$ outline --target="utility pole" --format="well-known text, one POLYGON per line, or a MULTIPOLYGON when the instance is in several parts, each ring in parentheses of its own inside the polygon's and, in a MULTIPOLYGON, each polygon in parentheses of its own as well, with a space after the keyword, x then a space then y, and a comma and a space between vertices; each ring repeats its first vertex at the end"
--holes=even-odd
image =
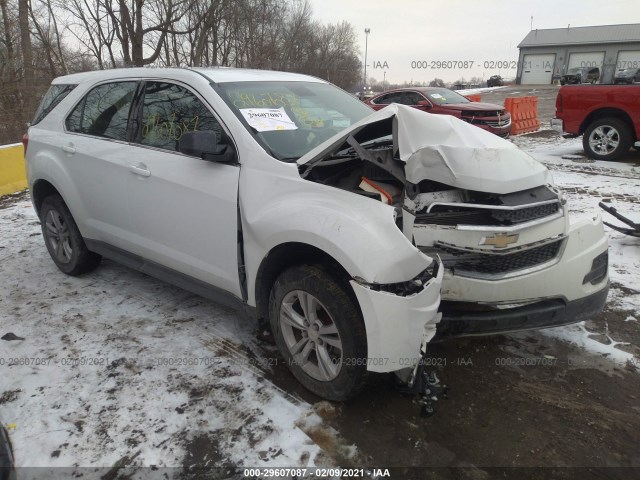
POLYGON ((366 90, 367 80, 367 64, 368 42, 368 36, 370 32, 370 28, 365 28, 365 50, 364 65, 364 69, 363 90, 363 94, 366 90))

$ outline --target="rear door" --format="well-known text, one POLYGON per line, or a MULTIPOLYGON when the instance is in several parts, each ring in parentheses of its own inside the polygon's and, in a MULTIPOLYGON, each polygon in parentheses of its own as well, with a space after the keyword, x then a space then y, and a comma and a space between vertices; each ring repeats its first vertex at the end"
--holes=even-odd
POLYGON ((74 108, 65 120, 65 133, 60 143, 61 153, 64 157, 64 165, 74 188, 83 204, 73 206, 84 211, 72 212, 79 223, 82 233, 89 238, 105 242, 126 249, 128 245, 129 229, 127 197, 126 193, 127 163, 131 148, 128 143, 128 121, 134 96, 139 85, 136 80, 104 83, 91 89, 74 108))
POLYGON ((139 125, 135 141, 136 146, 128 160, 127 193, 135 238, 135 253, 166 267, 220 288, 241 297, 238 269, 238 213, 237 206, 239 165, 218 163, 182 154, 177 151, 177 143, 184 132, 208 130, 215 132, 219 141, 224 127, 217 117, 197 92, 184 84, 166 81, 146 81, 144 88, 144 96, 136 113, 139 125))

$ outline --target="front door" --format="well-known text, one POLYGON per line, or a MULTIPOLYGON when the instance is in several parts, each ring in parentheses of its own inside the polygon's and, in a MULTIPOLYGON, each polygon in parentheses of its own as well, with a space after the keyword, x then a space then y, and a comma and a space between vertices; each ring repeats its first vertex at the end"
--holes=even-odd
POLYGON ((185 131, 213 130, 220 141, 222 128, 217 118, 198 95, 184 85, 162 81, 146 81, 144 95, 138 114, 139 118, 136 146, 129 161, 128 194, 136 253, 145 258, 241 297, 238 270, 238 214, 237 205, 239 165, 218 163, 179 153, 176 144, 185 131))

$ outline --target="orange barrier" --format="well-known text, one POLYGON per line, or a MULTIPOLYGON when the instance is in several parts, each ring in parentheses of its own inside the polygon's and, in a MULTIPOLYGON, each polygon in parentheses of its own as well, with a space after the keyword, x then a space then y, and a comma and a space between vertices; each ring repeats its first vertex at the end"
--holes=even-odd
POLYGON ((470 95, 465 95, 465 97, 469 100, 473 102, 481 102, 481 95, 479 94, 474 94, 470 95))
POLYGON ((505 109, 510 112, 512 120, 511 135, 516 135, 524 133, 531 132, 538 130, 540 126, 537 107, 538 103, 538 97, 509 97, 505 99, 505 109))

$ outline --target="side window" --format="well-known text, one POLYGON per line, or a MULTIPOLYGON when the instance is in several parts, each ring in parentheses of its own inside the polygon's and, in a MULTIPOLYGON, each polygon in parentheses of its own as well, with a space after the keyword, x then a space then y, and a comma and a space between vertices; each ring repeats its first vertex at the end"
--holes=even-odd
POLYGON ((70 114, 66 121, 66 127, 68 131, 113 139, 127 141, 127 127, 131 103, 137 87, 137 82, 118 82, 101 85, 92 89, 70 114))
POLYGON ((189 90, 179 85, 163 82, 146 82, 142 112, 142 123, 139 140, 140 144, 176 151, 178 142, 184 132, 209 130, 215 132, 218 140, 220 142, 222 129, 218 121, 202 102, 189 90))
POLYGON ((418 92, 407 92, 405 93, 406 103, 408 105, 417 105, 418 101, 425 100, 425 98, 421 96, 418 92))
POLYGON ((389 94, 386 100, 385 99, 385 104, 397 103, 400 104, 405 104, 405 96, 404 92, 398 92, 390 94, 389 94))
POLYGON ((373 103, 381 105, 386 105, 390 103, 390 98, 394 95, 392 94, 385 94, 387 95, 383 95, 377 98, 373 103))
POLYGON ((57 84, 51 86, 43 98, 31 124, 35 125, 45 118, 76 86, 77 85, 67 85, 57 84))

